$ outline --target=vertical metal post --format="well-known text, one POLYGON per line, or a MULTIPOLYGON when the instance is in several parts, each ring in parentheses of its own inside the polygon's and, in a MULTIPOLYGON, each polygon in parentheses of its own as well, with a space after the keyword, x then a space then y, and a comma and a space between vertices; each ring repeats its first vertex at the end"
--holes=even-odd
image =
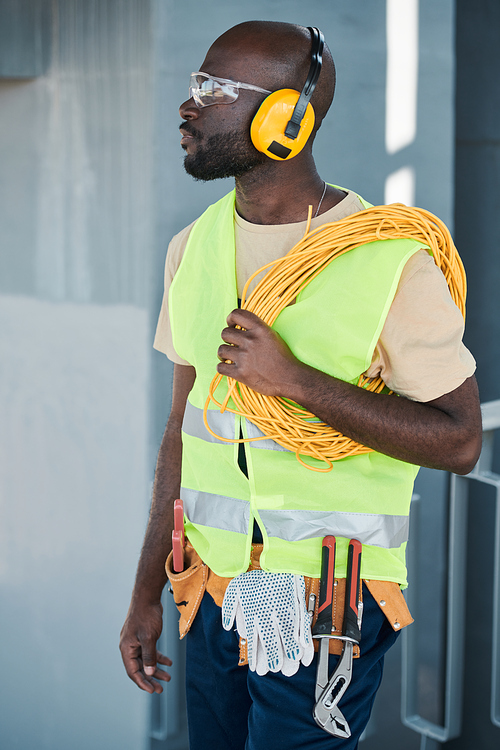
POLYGON ((494 562, 493 591, 492 656, 491 689, 490 715, 492 723, 500 728, 500 476, 492 471, 494 454, 494 431, 500 427, 500 399, 482 405, 483 429, 483 448, 478 463, 468 478, 496 487, 495 510, 494 562))
POLYGON ((495 534, 494 575, 493 610, 493 634, 492 657, 492 677, 491 700, 491 721, 495 726, 500 727, 500 484, 497 485, 495 534))
MULTIPOLYGON (((441 743, 458 736, 460 732, 463 677, 463 656, 465 601, 465 552, 467 504, 467 487, 465 482, 460 482, 461 478, 453 476, 449 496, 448 573, 449 581, 447 603, 445 690, 444 700, 445 716, 443 726, 431 721, 419 715, 417 706, 418 690, 417 645, 418 625, 403 631, 402 686, 402 722, 424 736, 441 743)), ((415 550, 412 557, 409 561, 414 579, 418 568, 415 550)), ((410 600, 418 619, 416 611, 416 596, 411 596, 410 600)), ((413 532, 418 527, 418 523, 413 523, 413 532)), ((418 503, 413 503, 412 511, 418 507, 418 503)), ((418 510, 416 518, 411 521, 418 521, 418 510)))
POLYGON ((441 743, 436 740, 432 739, 428 736, 422 734, 421 736, 420 750, 439 750, 441 743))

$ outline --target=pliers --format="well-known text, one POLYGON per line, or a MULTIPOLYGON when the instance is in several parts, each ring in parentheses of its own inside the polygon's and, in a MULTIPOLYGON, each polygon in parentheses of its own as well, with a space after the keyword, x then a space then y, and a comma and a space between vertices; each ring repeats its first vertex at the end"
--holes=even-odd
POLYGON ((333 736, 348 738, 351 734, 349 726, 338 705, 351 680, 354 644, 359 644, 361 636, 360 628, 361 624, 362 607, 359 603, 361 548, 359 540, 352 539, 349 543, 343 626, 341 636, 333 636, 332 611, 334 583, 335 549, 335 536, 326 536, 323 541, 318 617, 313 629, 313 637, 320 639, 315 696, 316 702, 313 711, 313 716, 317 724, 333 736), (336 668, 328 679, 329 641, 332 637, 344 641, 342 653, 336 668))

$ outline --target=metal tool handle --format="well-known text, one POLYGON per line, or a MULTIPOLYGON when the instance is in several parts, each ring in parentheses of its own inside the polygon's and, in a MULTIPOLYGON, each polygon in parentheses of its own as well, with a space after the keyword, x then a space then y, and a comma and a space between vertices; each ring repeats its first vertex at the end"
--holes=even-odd
POLYGON ((332 630, 332 620, 333 614, 332 610, 334 585, 335 561, 335 537, 330 535, 323 538, 322 555, 321 576, 319 598, 318 617, 312 631, 314 637, 331 636, 332 630))
POLYGON ((342 635, 358 643, 361 638, 360 628, 358 622, 358 609, 360 586, 360 571, 362 544, 357 539, 352 539, 349 543, 348 553, 347 574, 345 598, 344 620, 343 624, 342 635))

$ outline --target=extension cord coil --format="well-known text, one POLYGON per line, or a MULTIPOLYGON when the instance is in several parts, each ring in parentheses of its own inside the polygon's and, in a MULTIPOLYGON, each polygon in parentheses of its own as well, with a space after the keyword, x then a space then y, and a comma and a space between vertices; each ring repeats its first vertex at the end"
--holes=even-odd
MULTIPOLYGON (((402 204, 393 204, 386 206, 376 206, 356 213, 342 220, 325 224, 310 232, 312 209, 310 206, 305 235, 285 256, 262 267, 249 278, 243 290, 241 308, 254 313, 271 326, 284 308, 293 302, 297 295, 333 260, 359 246, 379 240, 396 239, 413 239, 429 247, 436 263, 443 273, 452 298, 465 318, 466 279, 464 268, 449 231, 440 219, 424 209, 407 207, 402 204), (247 299, 247 291, 253 279, 265 269, 269 270, 247 299)), ((204 411, 204 422, 208 431, 220 441, 233 443, 272 439, 284 448, 295 452, 298 461, 308 469, 321 472, 331 471, 334 461, 350 456, 368 453, 373 450, 346 437, 305 409, 282 397, 264 396, 228 376, 228 393, 222 403, 216 399, 215 392, 224 376, 217 374, 212 381, 204 411), (227 411, 247 418, 261 430, 263 437, 234 439, 223 438, 215 433, 208 424, 207 412, 210 402, 216 403, 221 412, 227 411), (314 458, 326 464, 325 468, 309 465, 301 456, 314 458), (227 406, 231 397, 236 408, 227 406)), ((357 385, 369 391, 380 393, 386 386, 381 378, 370 379, 361 374, 357 385)))

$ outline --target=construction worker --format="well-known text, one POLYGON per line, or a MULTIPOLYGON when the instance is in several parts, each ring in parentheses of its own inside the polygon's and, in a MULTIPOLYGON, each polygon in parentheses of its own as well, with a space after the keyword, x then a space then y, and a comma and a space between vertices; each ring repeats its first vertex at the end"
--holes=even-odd
MULTIPOLYGON (((481 447, 481 422, 473 359, 462 343, 463 320, 448 291, 443 275, 422 243, 407 240, 378 243, 370 256, 364 245, 334 261, 309 296, 286 308, 286 324, 267 325, 256 315, 237 306, 244 285, 254 271, 286 254, 304 234, 309 205, 313 205, 311 229, 353 215, 370 205, 354 192, 325 182, 316 169, 311 146, 333 98, 336 75, 332 57, 318 30, 282 23, 255 21, 234 26, 215 41, 190 84, 190 95, 180 108, 185 171, 200 181, 234 176, 236 188, 173 239, 167 256, 164 299, 154 344, 175 362, 171 412, 159 453, 152 506, 129 612, 121 634, 122 657, 129 677, 144 691, 160 693, 172 662, 155 647, 162 629, 161 594, 167 580, 164 563, 171 550, 174 499, 184 500, 187 570, 171 580, 187 644, 187 698, 190 747, 198 749, 356 748, 380 684, 384 654, 411 619, 400 590, 407 585, 404 556, 411 488, 419 465, 465 474, 473 468, 481 447), (350 683, 339 705, 350 729, 350 737, 334 737, 313 720, 316 673, 306 595, 320 575, 322 538, 329 534, 337 537, 337 581, 341 592, 349 538, 362 541, 362 636, 350 683), (216 438, 204 428, 203 406, 216 370, 261 394, 295 401, 339 432, 375 451, 335 462, 331 472, 312 472, 273 440, 235 445, 216 438), (398 396, 369 392, 353 384, 364 370, 370 378, 379 375, 398 396), (298 111, 296 133, 283 141, 283 130, 302 103, 313 119, 298 111), (290 106, 287 98, 289 88, 304 94, 290 106)), ((212 408, 207 416, 216 433, 231 438, 257 437, 250 422, 212 408)), ((334 669, 340 650, 332 645, 329 671, 334 669)))

